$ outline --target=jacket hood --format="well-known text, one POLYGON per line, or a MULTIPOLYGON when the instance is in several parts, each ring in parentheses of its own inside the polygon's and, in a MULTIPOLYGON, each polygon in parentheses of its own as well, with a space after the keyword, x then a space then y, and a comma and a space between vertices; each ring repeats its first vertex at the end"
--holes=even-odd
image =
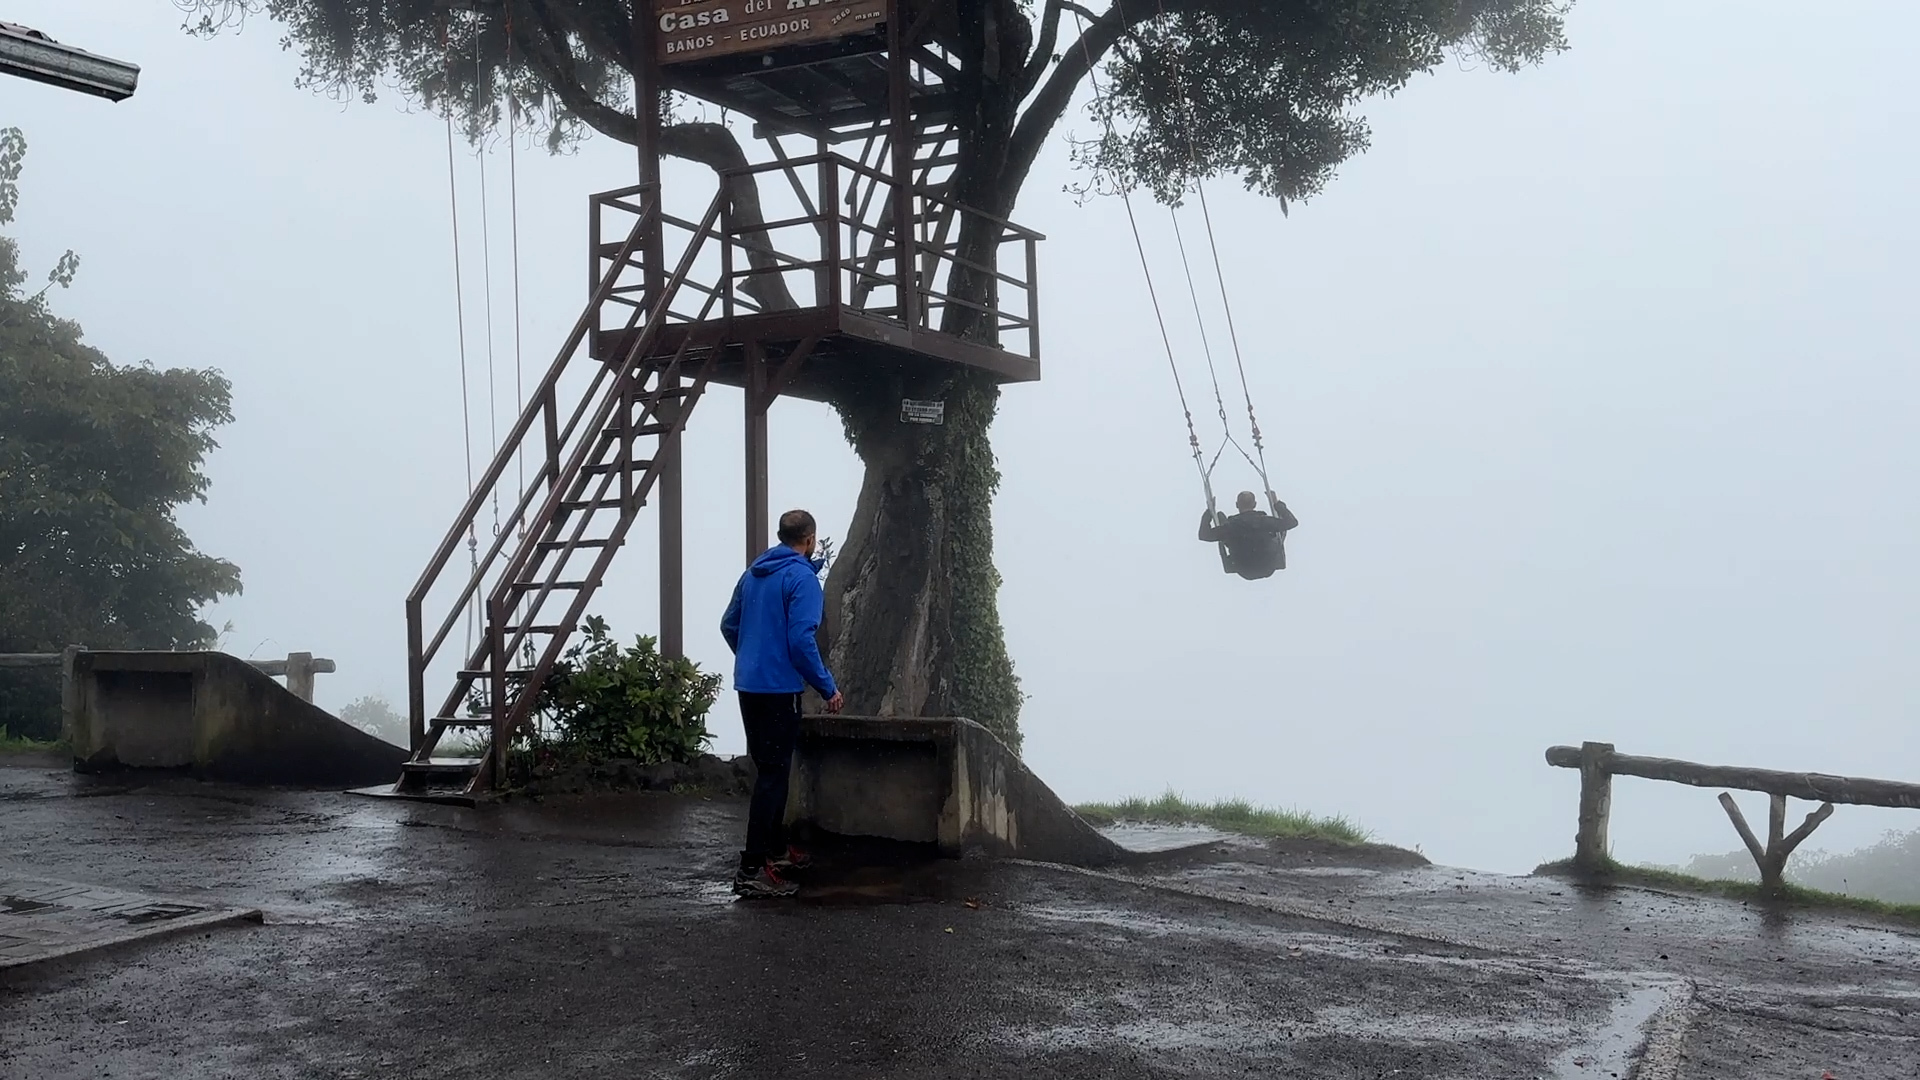
POLYGON ((766 577, 779 571, 791 564, 797 564, 812 573, 811 566, 807 558, 795 549, 782 545, 776 545, 765 552, 755 560, 750 569, 751 574, 756 577, 766 577))

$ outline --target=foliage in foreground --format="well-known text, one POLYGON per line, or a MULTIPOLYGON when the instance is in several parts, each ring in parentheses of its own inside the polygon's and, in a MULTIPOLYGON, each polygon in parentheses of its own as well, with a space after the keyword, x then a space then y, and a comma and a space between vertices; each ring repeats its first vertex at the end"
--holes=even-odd
POLYGON ((1304 811, 1259 807, 1238 798, 1206 804, 1191 802, 1170 791, 1153 800, 1135 798, 1117 803, 1091 803, 1074 807, 1078 814, 1098 827, 1124 822, 1176 825, 1203 825, 1222 831, 1263 838, 1307 838, 1354 845, 1371 842, 1373 834, 1342 817, 1320 817, 1304 811))
POLYGON ((544 732, 533 748, 588 761, 630 758, 645 764, 690 761, 705 752, 712 738, 705 722, 723 684, 720 676, 704 673, 691 660, 663 658, 653 637, 641 637, 624 650, 613 638, 604 618, 592 616, 583 623, 584 638, 567 653, 541 691, 538 706, 544 732))
POLYGON ((1586 874, 1576 870, 1570 858, 1544 864, 1535 869, 1534 875, 1576 878, 1600 883, 1629 885, 1759 903, 1796 907, 1849 910, 1920 923, 1920 904, 1891 902, 1860 896, 1839 894, 1806 887, 1789 882, 1777 893, 1762 888, 1758 882, 1707 878, 1663 868, 1626 865, 1610 858, 1598 874, 1586 874))
MULTIPOLYGON (((229 382, 216 371, 115 365, 84 341, 78 324, 55 316, 46 300, 50 289, 71 284, 79 260, 69 251, 33 292, 15 240, 0 236, 0 652, 58 652, 71 643, 96 648, 172 649, 210 647, 217 634, 198 614, 203 605, 241 590, 236 566, 198 551, 175 518, 179 505, 204 500, 210 483, 203 469, 215 428, 231 420, 229 382)), ((0 721, 23 735, 50 738, 59 733, 59 681, 43 671, 0 671, 0 721)), ((0 130, 0 225, 14 220, 26 144, 18 129, 0 130)))

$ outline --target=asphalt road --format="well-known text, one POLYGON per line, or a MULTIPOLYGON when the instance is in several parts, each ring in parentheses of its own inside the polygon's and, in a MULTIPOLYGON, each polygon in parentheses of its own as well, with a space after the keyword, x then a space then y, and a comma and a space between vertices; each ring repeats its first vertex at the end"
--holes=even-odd
POLYGON ((738 803, 656 796, 471 811, 304 791, 256 791, 190 781, 98 782, 18 759, 0 770, 0 870, 266 911, 263 925, 219 928, 0 974, 0 1078, 635 1077, 1167 1077, 1460 1078, 1589 1077, 1913 1080, 1920 1068, 1920 935, 1847 917, 1760 912, 1729 903, 1416 866, 1401 858, 1228 843, 1110 873, 984 861, 824 872, 798 902, 734 903, 725 886, 743 816, 738 803))

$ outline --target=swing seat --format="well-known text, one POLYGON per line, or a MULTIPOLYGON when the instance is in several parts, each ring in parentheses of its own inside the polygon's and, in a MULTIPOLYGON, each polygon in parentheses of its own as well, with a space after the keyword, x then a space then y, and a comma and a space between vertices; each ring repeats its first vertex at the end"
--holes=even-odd
MULTIPOLYGON (((1251 541, 1254 549, 1241 551, 1237 556, 1226 538, 1215 541, 1218 548, 1223 573, 1236 575, 1246 580, 1263 580, 1272 576, 1284 566, 1283 534, 1277 534, 1263 543, 1256 539, 1242 537, 1243 548, 1251 541)), ((1215 529, 1224 530, 1229 519, 1224 513, 1215 512, 1213 519, 1215 529)))
MULTIPOLYGON (((1217 545, 1223 573, 1232 574, 1237 572, 1231 551, 1224 541, 1218 541, 1217 545)), ((1226 519, 1226 514, 1216 512, 1214 519, 1216 528, 1224 527, 1226 519)))

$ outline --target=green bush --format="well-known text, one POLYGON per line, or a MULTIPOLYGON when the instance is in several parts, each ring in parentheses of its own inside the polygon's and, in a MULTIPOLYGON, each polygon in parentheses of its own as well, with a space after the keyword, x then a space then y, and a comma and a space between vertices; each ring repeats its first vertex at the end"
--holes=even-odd
POLYGON ((595 615, 584 622, 585 639, 570 648, 541 691, 538 710, 552 735, 542 740, 552 748, 590 760, 633 758, 645 764, 690 761, 705 752, 712 738, 705 721, 721 689, 722 677, 704 673, 691 660, 662 658, 655 638, 641 637, 625 650, 612 638, 605 620, 595 615))

